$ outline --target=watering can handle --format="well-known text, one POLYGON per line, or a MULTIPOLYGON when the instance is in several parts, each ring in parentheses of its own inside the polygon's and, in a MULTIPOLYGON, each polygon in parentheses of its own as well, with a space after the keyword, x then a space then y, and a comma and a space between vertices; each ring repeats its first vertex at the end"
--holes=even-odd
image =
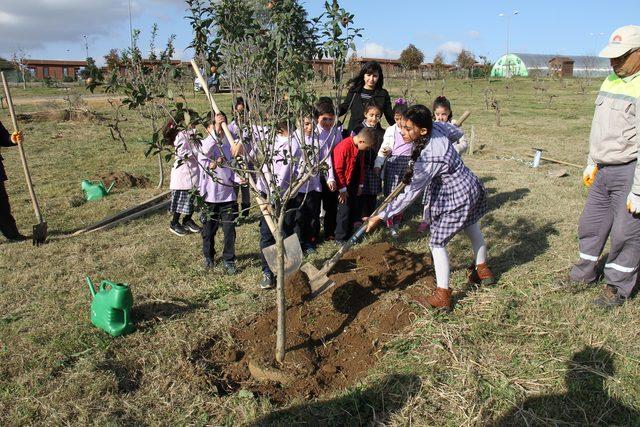
POLYGON ((113 287, 113 284, 111 282, 107 280, 103 280, 100 285, 100 292, 106 291, 105 290, 105 288, 108 284, 108 286, 113 287))

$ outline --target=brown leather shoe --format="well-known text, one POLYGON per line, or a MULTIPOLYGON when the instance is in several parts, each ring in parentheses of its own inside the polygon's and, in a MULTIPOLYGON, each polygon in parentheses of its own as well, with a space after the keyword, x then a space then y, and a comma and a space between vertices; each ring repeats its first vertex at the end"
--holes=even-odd
POLYGON ((413 299, 415 302, 427 309, 434 308, 440 308, 446 311, 451 311, 451 301, 452 289, 435 288, 429 296, 414 296, 413 299))
POLYGON ((485 262, 476 266, 472 265, 468 269, 470 272, 468 277, 469 283, 473 283, 479 285, 492 285, 496 283, 495 277, 485 262))

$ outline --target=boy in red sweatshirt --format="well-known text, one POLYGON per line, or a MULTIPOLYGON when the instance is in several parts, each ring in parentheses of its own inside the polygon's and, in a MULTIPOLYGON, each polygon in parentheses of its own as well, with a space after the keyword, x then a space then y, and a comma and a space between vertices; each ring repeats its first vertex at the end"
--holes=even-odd
POLYGON ((335 237, 338 244, 342 244, 351 236, 353 223, 362 219, 354 217, 358 214, 357 204, 357 197, 361 192, 365 181, 364 157, 360 152, 367 150, 373 146, 376 140, 374 128, 364 128, 357 135, 343 139, 333 150, 332 156, 335 180, 339 191, 338 197, 337 222, 335 237))

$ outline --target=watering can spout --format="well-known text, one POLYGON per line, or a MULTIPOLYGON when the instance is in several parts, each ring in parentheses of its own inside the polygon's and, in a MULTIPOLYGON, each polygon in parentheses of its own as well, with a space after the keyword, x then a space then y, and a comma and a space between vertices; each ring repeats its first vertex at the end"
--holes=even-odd
POLYGON ((86 280, 90 290, 92 297, 95 297, 96 293, 93 282, 91 280, 89 276, 86 276, 86 280))
POLYGON ((115 179, 114 182, 113 180, 107 189, 106 188, 106 193, 109 194, 112 189, 113 188, 115 184, 115 179))

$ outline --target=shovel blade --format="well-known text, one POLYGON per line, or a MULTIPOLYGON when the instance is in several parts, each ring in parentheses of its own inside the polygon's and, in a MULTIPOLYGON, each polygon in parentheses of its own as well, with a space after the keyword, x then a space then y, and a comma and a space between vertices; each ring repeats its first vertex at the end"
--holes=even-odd
MULTIPOLYGON (((284 263, 285 277, 299 270, 302 263, 303 255, 300 243, 297 234, 293 234, 284 240, 284 251, 285 249, 284 263)), ((277 272, 277 255, 276 244, 263 249, 262 251, 268 265, 272 272, 277 272)))
POLYGON ((328 277, 325 273, 318 269, 310 263, 306 263, 299 269, 306 274, 309 280, 310 288, 312 292, 312 299, 319 295, 326 291, 335 285, 335 282, 328 277))
POLYGON ((33 245, 38 246, 46 242, 47 237, 47 233, 48 227, 46 222, 42 222, 33 226, 33 245))

